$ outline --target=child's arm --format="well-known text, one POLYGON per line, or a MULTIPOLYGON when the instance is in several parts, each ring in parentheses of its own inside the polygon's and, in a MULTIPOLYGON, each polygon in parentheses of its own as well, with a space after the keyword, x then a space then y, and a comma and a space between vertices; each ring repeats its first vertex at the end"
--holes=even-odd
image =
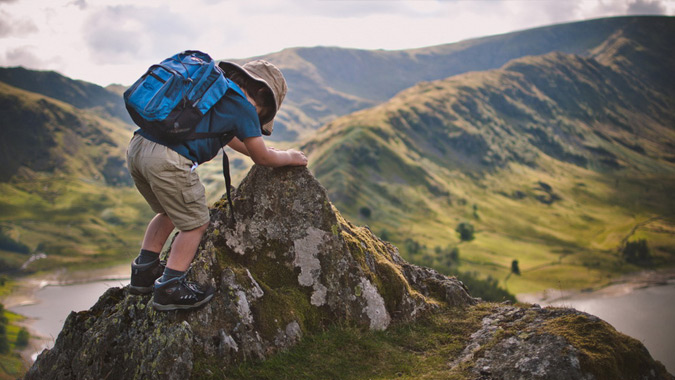
POLYGON ((259 165, 272 167, 289 166, 307 166, 307 159, 304 153, 297 150, 291 149, 283 151, 270 148, 266 146, 262 137, 249 137, 244 140, 243 144, 238 140, 232 146, 232 141, 229 146, 238 151, 251 157, 255 163, 259 165), (238 146, 239 144, 244 145, 241 151, 242 146, 238 146))
POLYGON ((250 155, 244 143, 236 137, 234 137, 227 145, 234 150, 238 152, 247 156, 251 156, 250 155))

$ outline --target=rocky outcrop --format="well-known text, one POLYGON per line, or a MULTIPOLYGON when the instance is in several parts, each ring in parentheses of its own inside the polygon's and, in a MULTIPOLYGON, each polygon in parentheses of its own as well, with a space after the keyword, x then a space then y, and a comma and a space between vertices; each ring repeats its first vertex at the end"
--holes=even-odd
POLYGON ((535 305, 515 306, 485 303, 471 297, 461 282, 430 269, 409 264, 400 257, 396 247, 375 237, 367 227, 357 227, 346 221, 328 200, 325 190, 305 168, 269 169, 255 166, 233 195, 235 224, 223 199, 212 210, 212 221, 188 275, 193 280, 211 283, 217 290, 213 300, 196 311, 156 312, 151 305, 151 296, 133 296, 124 288, 110 288, 92 309, 69 315, 52 349, 40 354, 24 379, 171 379, 212 378, 209 368, 225 368, 249 359, 265 359, 277 351, 291 347, 305 336, 335 324, 360 326, 364 329, 381 330, 398 323, 414 323, 420 316, 460 309, 467 315, 474 315, 476 330, 450 339, 466 343, 458 357, 449 357, 445 367, 453 379, 672 379, 660 363, 654 361, 640 342, 617 332, 609 325, 595 317, 571 309, 541 308, 535 305))
POLYGON ((92 309, 70 314, 52 349, 42 352, 26 376, 26 379, 56 378, 61 379, 187 379, 204 359, 225 366, 248 359, 264 359, 276 351, 295 345, 304 335, 336 323, 349 324, 380 331, 395 323, 414 320, 420 316, 445 306, 462 307, 476 303, 459 280, 404 262, 394 246, 377 238, 367 227, 357 227, 343 219, 327 198, 325 190, 305 168, 272 169, 255 166, 233 195, 235 223, 225 200, 218 202, 212 210, 211 224, 201 244, 188 276, 194 281, 211 283, 217 290, 214 300, 196 311, 156 312, 151 305, 151 296, 131 296, 125 288, 113 288, 107 291, 92 309))
POLYGON ((450 367, 459 374, 459 378, 514 380, 524 379, 541 380, 611 380, 628 380, 632 379, 655 380, 674 380, 661 363, 654 361, 642 343, 617 331, 610 325, 596 317, 573 309, 553 308, 542 308, 537 305, 516 307, 508 305, 499 305, 482 319, 480 328, 471 334, 462 353, 450 363, 450 367))

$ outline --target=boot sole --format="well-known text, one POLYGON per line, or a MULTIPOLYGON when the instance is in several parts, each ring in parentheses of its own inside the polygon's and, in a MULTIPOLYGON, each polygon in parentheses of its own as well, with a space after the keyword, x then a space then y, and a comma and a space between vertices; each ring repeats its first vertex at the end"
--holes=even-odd
POLYGON ((156 310, 160 311, 183 310, 197 308, 203 305, 208 302, 213 298, 213 293, 202 300, 194 304, 187 305, 183 304, 159 304, 153 300, 153 306, 156 310))
POLYGON ((129 285, 129 293, 135 295, 145 295, 153 292, 154 288, 154 283, 153 285, 145 287, 129 285))

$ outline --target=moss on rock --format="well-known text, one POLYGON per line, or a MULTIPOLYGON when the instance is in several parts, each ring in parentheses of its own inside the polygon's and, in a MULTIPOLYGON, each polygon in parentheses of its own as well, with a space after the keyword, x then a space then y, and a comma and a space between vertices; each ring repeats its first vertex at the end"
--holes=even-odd
POLYGON ((598 380, 642 379, 645 373, 653 373, 653 378, 663 379, 670 378, 662 364, 654 362, 644 345, 637 340, 619 332, 606 322, 596 317, 583 314, 569 314, 543 322, 542 331, 561 336, 580 352, 581 368, 590 373, 598 380))
MULTIPOLYGON (((42 353, 26 376, 26 380, 48 378, 70 379, 89 378, 160 379, 215 378, 243 362, 263 359, 294 346, 303 339, 344 325, 350 331, 381 330, 406 324, 440 311, 464 315, 471 322, 459 330, 453 327, 448 335, 432 333, 438 343, 423 339, 410 345, 420 350, 424 343, 438 354, 446 353, 448 362, 432 370, 442 378, 462 378, 466 374, 476 377, 487 373, 503 379, 520 359, 525 361, 521 368, 527 374, 549 371, 544 373, 583 374, 573 360, 579 355, 610 369, 627 369, 609 359, 623 360, 623 353, 640 349, 628 342, 625 349, 598 354, 595 347, 574 341, 574 333, 580 320, 562 318, 569 314, 508 306, 484 306, 471 297, 461 282, 430 269, 409 264, 401 258, 396 247, 377 238, 368 228, 355 226, 344 219, 328 200, 326 192, 306 168, 271 169, 255 166, 233 194, 234 211, 220 201, 211 211, 211 224, 195 256, 188 278, 201 283, 210 283, 216 290, 213 299, 201 308, 189 311, 158 312, 150 305, 151 295, 135 296, 120 288, 109 289, 91 310, 70 314, 53 348, 42 353), (564 353, 568 359, 548 369, 543 358, 564 353), (538 328, 546 320, 552 320, 545 332, 538 328)), ((634 366, 638 372, 650 366, 648 358, 640 356, 634 366)))

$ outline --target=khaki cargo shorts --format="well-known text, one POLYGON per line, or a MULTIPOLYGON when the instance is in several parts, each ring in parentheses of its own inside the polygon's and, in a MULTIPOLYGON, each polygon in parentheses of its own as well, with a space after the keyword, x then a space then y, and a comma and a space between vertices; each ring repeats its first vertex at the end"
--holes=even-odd
POLYGON ((131 140, 127 152, 127 161, 129 170, 137 188, 151 207, 154 212, 167 215, 178 230, 183 231, 191 230, 206 224, 210 218, 208 208, 206 204, 205 189, 200 181, 197 173, 191 170, 193 163, 188 159, 165 146, 155 143, 137 134, 131 140))

